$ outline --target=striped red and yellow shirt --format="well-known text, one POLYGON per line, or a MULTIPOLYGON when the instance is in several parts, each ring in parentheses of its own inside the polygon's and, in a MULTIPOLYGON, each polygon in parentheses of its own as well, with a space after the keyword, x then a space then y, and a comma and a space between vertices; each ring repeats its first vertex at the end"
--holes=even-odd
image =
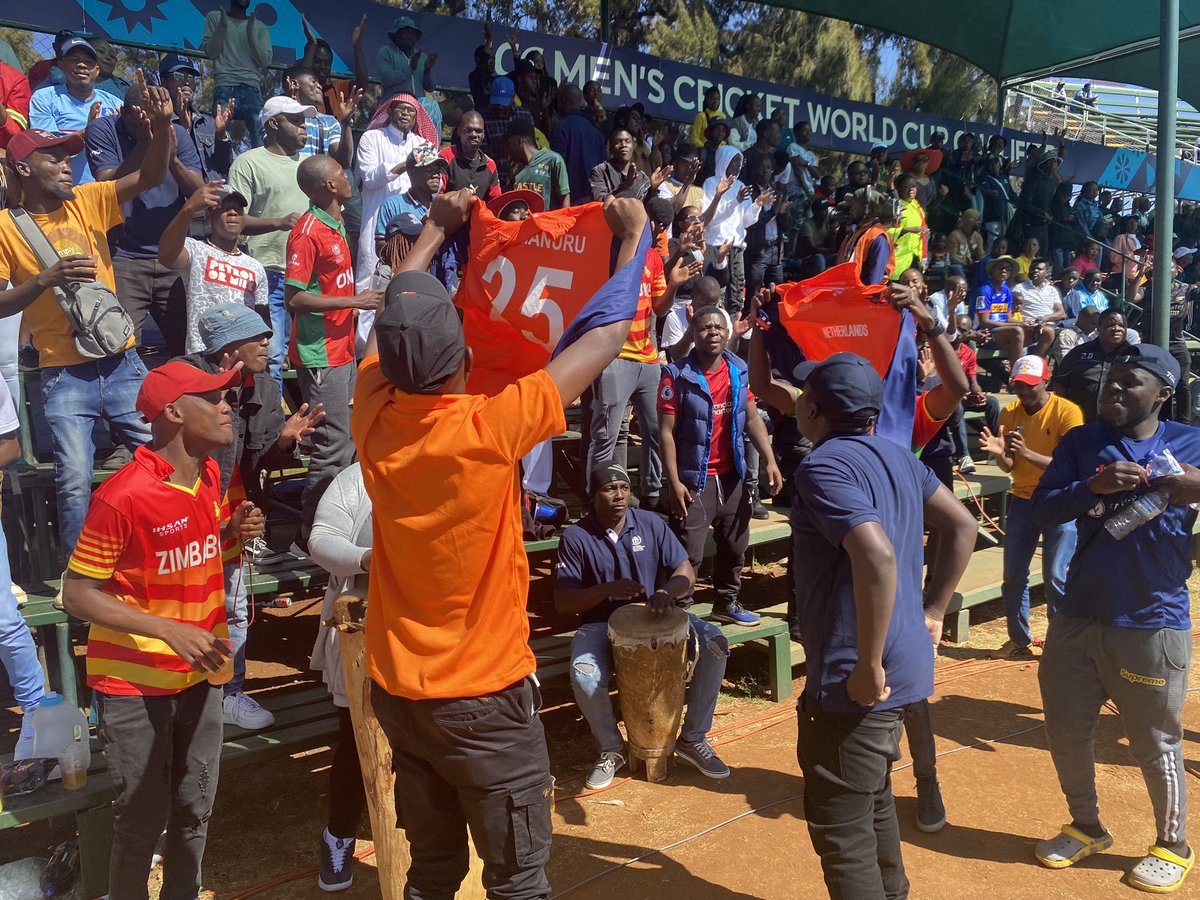
POLYGON ((654 345, 654 319, 652 305, 654 300, 662 297, 667 289, 663 260, 655 247, 649 247, 640 289, 637 312, 630 328, 629 334, 617 358, 650 364, 658 364, 658 349, 654 345))
MULTIPOLYGON (((150 614, 191 624, 224 639, 228 638, 220 541, 220 477, 218 464, 210 458, 204 463, 199 480, 191 490, 166 481, 174 470, 168 462, 145 445, 135 452, 132 462, 102 484, 93 494, 80 537, 68 566, 73 573, 104 581, 103 591, 150 614)), ((163 641, 91 624, 87 652, 88 686, 112 695, 166 695, 180 692, 206 679, 206 673, 195 671, 163 641)))

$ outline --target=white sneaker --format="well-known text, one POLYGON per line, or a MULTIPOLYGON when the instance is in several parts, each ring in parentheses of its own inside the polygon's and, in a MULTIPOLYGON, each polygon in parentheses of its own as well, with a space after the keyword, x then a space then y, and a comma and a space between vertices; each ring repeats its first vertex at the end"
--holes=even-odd
POLYGON ((970 455, 965 455, 959 460, 958 469, 963 475, 975 473, 976 469, 976 465, 970 455))
POLYGON ((32 708, 23 714, 20 733, 13 755, 14 761, 18 761, 32 758, 34 734, 33 723, 31 714, 32 708))
POLYGON ((238 692, 224 696, 223 711, 224 723, 237 726, 249 730, 258 730, 268 727, 274 723, 275 717, 252 698, 243 692, 238 692))

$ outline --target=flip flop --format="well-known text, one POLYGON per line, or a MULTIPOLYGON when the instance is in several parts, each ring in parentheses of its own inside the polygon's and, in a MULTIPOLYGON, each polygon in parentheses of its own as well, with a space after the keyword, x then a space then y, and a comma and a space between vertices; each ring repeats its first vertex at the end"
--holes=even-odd
POLYGON ((1155 845, 1148 848, 1148 854, 1129 873, 1128 880, 1130 885, 1142 891, 1154 893, 1168 893, 1179 889, 1196 860, 1196 853, 1189 848, 1189 856, 1185 859, 1162 847, 1155 845))
POLYGON ((1099 853, 1110 848, 1113 843, 1113 836, 1108 833, 1099 838, 1094 838, 1069 824, 1063 826, 1059 834, 1049 840, 1039 843, 1035 848, 1035 856, 1042 865, 1052 869, 1066 868, 1085 858, 1099 853))

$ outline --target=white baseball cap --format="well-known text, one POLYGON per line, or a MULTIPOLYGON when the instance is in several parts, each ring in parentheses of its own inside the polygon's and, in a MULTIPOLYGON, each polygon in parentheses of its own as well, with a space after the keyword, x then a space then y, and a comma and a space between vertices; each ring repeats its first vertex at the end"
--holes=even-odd
POLYGON ((1032 385, 1037 385, 1047 380, 1049 376, 1049 370, 1045 359, 1035 355, 1021 356, 1013 365, 1010 381, 1032 385))
POLYGON ((283 96, 275 96, 266 100, 260 114, 260 122, 265 124, 267 120, 277 115, 284 114, 290 115, 299 114, 307 118, 314 118, 317 114, 315 107, 310 105, 304 105, 289 97, 283 96))
POLYGON ((1197 248, 1193 248, 1182 246, 1174 250, 1173 257, 1176 261, 1187 256, 1195 255, 1198 251, 1197 248))

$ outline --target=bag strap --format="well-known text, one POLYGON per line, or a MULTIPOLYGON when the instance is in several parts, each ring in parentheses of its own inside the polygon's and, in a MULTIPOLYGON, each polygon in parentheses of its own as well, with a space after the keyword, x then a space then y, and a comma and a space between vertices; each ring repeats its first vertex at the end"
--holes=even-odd
POLYGON ((8 211, 15 225, 45 270, 58 263, 59 256, 40 227, 23 208, 12 208, 8 211))

